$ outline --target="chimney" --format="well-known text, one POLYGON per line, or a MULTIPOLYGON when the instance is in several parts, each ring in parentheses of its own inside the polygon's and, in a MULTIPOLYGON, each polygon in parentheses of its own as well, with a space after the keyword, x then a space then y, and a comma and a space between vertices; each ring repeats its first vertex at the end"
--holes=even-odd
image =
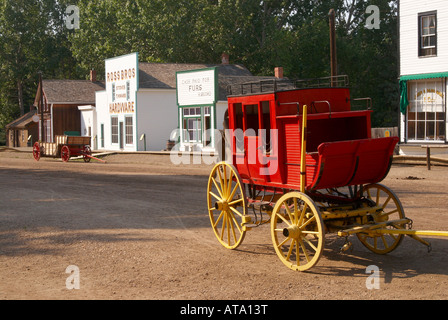
POLYGON ((221 57, 222 61, 222 64, 225 65, 229 64, 229 55, 225 53, 223 53, 221 57))
POLYGON ((283 77, 283 67, 276 67, 275 70, 275 77, 279 79, 282 79, 283 77))
POLYGON ((96 78, 96 70, 91 70, 90 73, 90 80, 91 82, 95 82, 97 81, 96 78))

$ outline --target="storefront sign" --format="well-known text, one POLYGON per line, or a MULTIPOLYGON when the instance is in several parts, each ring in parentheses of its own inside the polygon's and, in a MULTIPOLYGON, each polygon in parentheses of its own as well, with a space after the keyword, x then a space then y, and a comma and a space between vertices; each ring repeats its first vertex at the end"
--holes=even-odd
POLYGON ((418 91, 415 98, 416 100, 421 97, 424 102, 432 103, 437 101, 438 102, 443 102, 444 97, 444 93, 436 89, 430 88, 425 88, 422 90, 418 91))
POLYGON ((215 103, 217 94, 216 85, 216 68, 209 68, 211 69, 194 70, 183 72, 179 72, 176 74, 177 86, 177 100, 179 106, 204 105, 210 105, 215 103))
POLYGON ((133 53, 131 54, 122 56, 106 60, 105 64, 106 72, 105 78, 106 80, 106 87, 109 110, 110 114, 135 113, 135 107, 136 93, 138 89, 138 53, 133 53))

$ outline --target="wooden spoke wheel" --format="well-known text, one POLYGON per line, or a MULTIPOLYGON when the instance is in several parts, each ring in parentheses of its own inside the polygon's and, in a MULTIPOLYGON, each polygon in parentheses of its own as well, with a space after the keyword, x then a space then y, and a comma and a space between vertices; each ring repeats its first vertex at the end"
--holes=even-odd
MULTIPOLYGON (((401 202, 392 190, 381 184, 371 184, 363 187, 363 195, 370 201, 371 205, 383 207, 381 211, 371 215, 371 219, 376 223, 405 218, 404 211, 401 202)), ((386 254, 396 249, 401 242, 404 236, 403 234, 383 234, 371 232, 369 233, 357 233, 358 238, 364 246, 373 252, 379 254, 386 254)), ((386 227, 389 229, 402 229, 406 227, 403 225, 391 225, 386 227)))
POLYGON ((84 162, 88 163, 88 161, 89 163, 91 159, 92 158, 88 157, 92 155, 90 146, 84 146, 83 151, 83 158, 84 162))
POLYGON ((276 252, 282 262, 288 267, 293 270, 304 271, 309 269, 317 263, 323 253, 325 232, 321 215, 319 210, 311 198, 304 194, 299 192, 291 192, 284 195, 277 201, 272 213, 271 220, 271 232, 273 244, 276 252))
POLYGON ((244 186, 240 177, 234 166, 224 162, 220 162, 213 168, 209 177, 207 195, 208 212, 213 230, 220 243, 225 247, 229 249, 234 249, 238 247, 244 239, 246 232, 246 228, 243 224, 247 221, 246 200, 244 186))
POLYGON ((35 144, 33 146, 33 156, 36 161, 39 161, 41 156, 41 151, 40 147, 39 142, 35 142, 35 144))
POLYGON ((61 158, 63 162, 68 162, 70 158, 70 150, 68 146, 64 145, 61 149, 61 158))

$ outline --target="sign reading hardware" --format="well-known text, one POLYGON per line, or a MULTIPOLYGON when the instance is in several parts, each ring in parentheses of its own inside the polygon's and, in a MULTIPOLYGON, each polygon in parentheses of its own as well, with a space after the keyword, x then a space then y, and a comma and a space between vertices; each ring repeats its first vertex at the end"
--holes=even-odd
POLYGON ((136 93, 138 89, 138 53, 133 53, 131 54, 122 56, 106 60, 105 66, 106 68, 106 87, 109 110, 109 114, 134 113, 135 111, 135 107, 136 93))
POLYGON ((198 105, 204 105, 216 103, 216 68, 211 68, 209 69, 195 70, 184 72, 179 72, 176 74, 177 80, 177 98, 179 106, 198 105))

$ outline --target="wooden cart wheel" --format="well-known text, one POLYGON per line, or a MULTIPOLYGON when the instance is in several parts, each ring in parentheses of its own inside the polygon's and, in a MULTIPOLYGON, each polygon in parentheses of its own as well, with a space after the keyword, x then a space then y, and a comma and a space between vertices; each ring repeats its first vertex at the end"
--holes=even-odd
POLYGON ((61 158, 63 162, 68 162, 70 158, 70 150, 68 146, 64 145, 61 149, 61 158))
POLYGON ((209 177, 208 185, 207 198, 208 210, 211 223, 214 232, 220 243, 225 247, 229 249, 234 249, 238 247, 244 239, 246 232, 246 227, 243 225, 247 218, 246 205, 246 200, 244 188, 242 181, 236 169, 233 165, 224 162, 220 162, 213 168, 209 177))
POLYGON ((277 201, 272 213, 271 220, 271 234, 274 247, 277 254, 282 262, 288 267, 293 270, 304 271, 309 269, 315 265, 321 257, 324 246, 325 231, 320 211, 311 198, 300 192, 291 192, 284 195, 277 201))
POLYGON ((33 146, 33 156, 36 161, 39 161, 41 156, 41 152, 39 142, 35 142, 35 144, 33 146))
MULTIPOLYGON (((383 222, 391 220, 396 220, 405 218, 404 211, 401 202, 392 190, 381 184, 371 184, 363 187, 363 193, 365 197, 371 201, 372 205, 382 206, 382 210, 372 215, 373 222, 383 222)), ((357 236, 358 238, 364 246, 373 252, 379 254, 386 254, 396 249, 401 242, 404 236, 403 234, 392 234, 358 233, 357 236)), ((385 228, 398 229, 405 228, 405 225, 392 225, 385 228)))
POLYGON ((86 155, 92 156, 91 155, 91 150, 90 146, 84 146, 83 153, 83 158, 84 162, 88 163, 89 161, 90 163, 91 158, 86 155))

